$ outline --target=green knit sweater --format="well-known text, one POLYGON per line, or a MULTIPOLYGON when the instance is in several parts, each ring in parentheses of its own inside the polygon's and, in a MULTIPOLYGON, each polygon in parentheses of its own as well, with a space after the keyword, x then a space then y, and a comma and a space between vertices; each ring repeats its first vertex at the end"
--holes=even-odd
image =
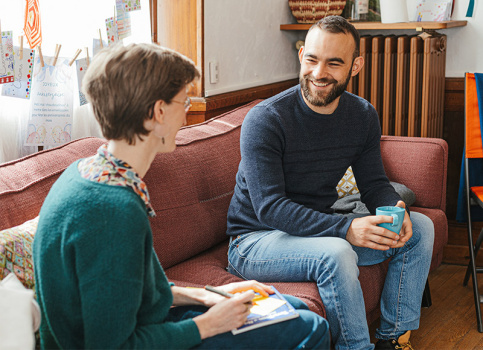
POLYGON ((170 286, 152 247, 152 234, 144 203, 138 195, 128 188, 95 183, 79 176, 76 161, 61 175, 48 194, 40 212, 40 219, 33 246, 36 290, 42 313, 42 321, 40 331, 42 348, 89 349, 131 348, 142 349, 177 349, 193 347, 201 342, 197 326, 191 319, 175 323, 164 321, 172 304, 173 298, 170 286))

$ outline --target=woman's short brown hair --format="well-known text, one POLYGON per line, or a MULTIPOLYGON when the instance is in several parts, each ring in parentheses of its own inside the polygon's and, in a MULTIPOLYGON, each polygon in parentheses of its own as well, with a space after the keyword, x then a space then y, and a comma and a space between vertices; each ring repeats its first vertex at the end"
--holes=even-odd
POLYGON ((131 44, 127 46, 118 45, 104 49, 97 54, 88 69, 82 83, 82 89, 87 99, 92 105, 95 116, 99 123, 104 137, 111 140, 125 140, 130 144, 134 144, 137 136, 146 135, 150 132, 144 127, 144 121, 151 117, 153 107, 156 101, 161 100, 169 104, 176 95, 188 84, 201 75, 192 61, 186 57, 174 51, 155 44, 131 44))

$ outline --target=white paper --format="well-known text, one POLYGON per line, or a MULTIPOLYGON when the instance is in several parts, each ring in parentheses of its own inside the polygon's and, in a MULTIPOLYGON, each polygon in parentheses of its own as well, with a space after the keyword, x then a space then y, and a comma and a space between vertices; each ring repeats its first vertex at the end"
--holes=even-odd
MULTIPOLYGON (((72 132, 73 112, 73 67, 69 66, 69 58, 59 58, 55 67, 46 64, 41 68, 38 56, 35 61, 34 76, 31 99, 27 139, 25 145, 59 145, 70 141, 72 132)), ((44 56, 44 62, 50 62, 49 58, 44 56)))

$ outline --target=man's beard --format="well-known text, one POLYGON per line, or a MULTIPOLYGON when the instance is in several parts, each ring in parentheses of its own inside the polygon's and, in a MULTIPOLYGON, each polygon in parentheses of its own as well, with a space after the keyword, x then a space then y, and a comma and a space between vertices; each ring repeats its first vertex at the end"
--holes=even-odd
POLYGON ((301 86, 302 92, 306 100, 311 104, 318 107, 324 107, 330 104, 342 94, 346 89, 348 85, 351 78, 351 69, 345 81, 341 83, 334 79, 330 79, 324 78, 319 80, 311 79, 310 73, 304 76, 300 76, 299 80, 301 86), (309 87, 310 79, 318 83, 326 84, 334 84, 331 90, 327 93, 325 97, 321 94, 322 95, 313 95, 309 87))

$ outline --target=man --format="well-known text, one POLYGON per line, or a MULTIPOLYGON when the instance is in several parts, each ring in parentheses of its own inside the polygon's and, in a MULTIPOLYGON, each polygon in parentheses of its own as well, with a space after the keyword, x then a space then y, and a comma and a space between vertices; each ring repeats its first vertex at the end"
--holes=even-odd
POLYGON ((376 333, 376 349, 390 349, 410 347, 409 338, 410 330, 418 329, 422 295, 429 270, 434 236, 434 228, 431 220, 420 213, 406 213, 401 232, 397 234, 376 225, 393 220, 387 216, 363 216, 335 214, 331 207, 338 197, 335 187, 348 167, 352 167, 363 201, 372 214, 378 206, 406 206, 390 184, 385 174, 380 153, 380 127, 377 112, 367 101, 344 91, 350 78, 358 74, 365 62, 359 55, 359 35, 355 28, 342 17, 330 16, 321 20, 310 29, 298 56, 301 64, 300 84, 258 104, 246 115, 241 132, 241 160, 236 180, 236 186, 228 213, 228 235, 232 236, 229 252, 229 271, 244 278, 271 281, 315 281, 325 306, 335 349, 373 349, 369 335, 362 292, 358 279, 358 266, 373 265, 391 258, 381 301, 381 323, 376 333))

